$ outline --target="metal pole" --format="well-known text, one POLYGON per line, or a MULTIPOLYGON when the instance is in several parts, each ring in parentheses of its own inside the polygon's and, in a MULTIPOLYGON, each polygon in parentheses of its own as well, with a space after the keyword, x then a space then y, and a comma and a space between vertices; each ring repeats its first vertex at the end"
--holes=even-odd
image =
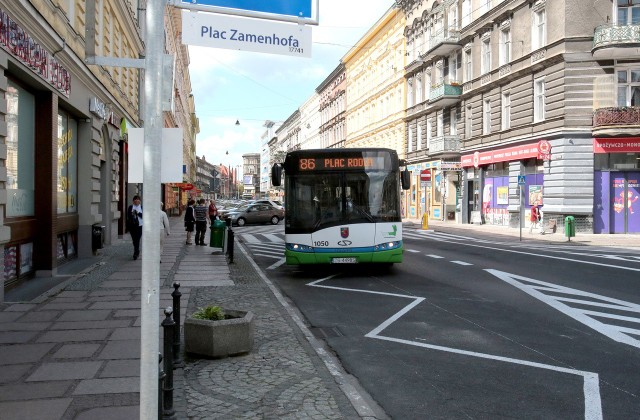
POLYGON ((142 243, 141 311, 140 408, 140 419, 150 419, 158 415, 158 377, 157 356, 159 352, 159 271, 160 251, 157 233, 160 228, 160 187, 161 141, 163 124, 162 115, 162 101, 164 41, 164 0, 147 0, 144 89, 145 94, 143 119, 144 133, 143 160, 144 216, 142 243))
POLYGON ((164 371, 165 375, 163 387, 163 419, 175 419, 175 411, 173 408, 173 352, 173 337, 175 329, 175 324, 172 318, 173 311, 171 307, 168 307, 164 310, 165 318, 162 323, 164 337, 163 338, 164 371))
POLYGON ((175 323, 174 331, 173 344, 173 357, 174 359, 173 364, 174 368, 183 366, 183 362, 181 358, 180 349, 181 340, 180 339, 181 323, 180 314, 181 308, 180 299, 182 295, 179 290, 180 286, 180 282, 173 282, 174 292, 171 293, 173 300, 173 319, 175 323))
POLYGON ((518 186, 520 193, 520 210, 519 208, 520 216, 520 221, 519 226, 520 224, 519 236, 519 240, 522 241, 522 231, 524 222, 523 203, 523 187, 522 185, 518 185, 518 186))

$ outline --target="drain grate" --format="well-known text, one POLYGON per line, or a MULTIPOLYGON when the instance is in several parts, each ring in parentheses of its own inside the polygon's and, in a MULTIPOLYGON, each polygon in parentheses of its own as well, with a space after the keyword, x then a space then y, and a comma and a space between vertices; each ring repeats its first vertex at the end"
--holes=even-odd
POLYGON ((315 337, 319 339, 323 339, 339 337, 343 337, 344 335, 336 325, 331 327, 313 327, 309 329, 315 337))

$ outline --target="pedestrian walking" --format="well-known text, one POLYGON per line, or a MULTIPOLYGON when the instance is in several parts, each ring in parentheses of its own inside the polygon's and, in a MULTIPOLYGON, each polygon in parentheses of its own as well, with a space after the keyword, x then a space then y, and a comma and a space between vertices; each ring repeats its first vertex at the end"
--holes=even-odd
POLYGON ((186 244, 189 245, 193 244, 192 239, 193 234, 195 225, 195 219, 194 208, 195 200, 191 199, 188 203, 185 213, 184 219, 185 229, 187 233, 186 244))
POLYGON ((218 211, 214 201, 213 198, 210 202, 208 210, 209 212, 209 218, 211 222, 216 219, 218 215, 218 211))
POLYGON ((530 233, 532 233, 534 228, 537 228, 540 214, 539 213, 539 209, 534 203, 531 207, 530 218, 530 233))
POLYGON ((162 255, 163 251, 165 236, 170 236, 170 228, 169 221, 168 217, 166 213, 163 209, 164 204, 161 202, 161 213, 160 236, 160 260, 162 255))
POLYGON ((196 236, 195 241, 196 245, 205 245, 204 239, 207 228, 207 223, 209 219, 209 214, 208 207, 204 204, 206 203, 204 198, 202 198, 198 201, 198 205, 194 208, 196 229, 196 236))
POLYGON ((143 220, 141 199, 139 195, 135 195, 132 200, 132 204, 128 206, 126 217, 126 224, 132 239, 134 249, 133 256, 133 260, 137 260, 140 254, 140 244, 142 233, 143 220))

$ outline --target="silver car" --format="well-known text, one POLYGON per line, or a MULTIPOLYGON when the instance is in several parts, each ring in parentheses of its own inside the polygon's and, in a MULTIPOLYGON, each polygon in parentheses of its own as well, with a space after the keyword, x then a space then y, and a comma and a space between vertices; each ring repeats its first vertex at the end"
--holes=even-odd
POLYGON ((284 217, 284 209, 279 209, 270 204, 264 203, 255 203, 242 206, 227 213, 226 218, 230 218, 233 225, 243 226, 248 223, 265 223, 269 222, 274 225, 278 224, 284 217))

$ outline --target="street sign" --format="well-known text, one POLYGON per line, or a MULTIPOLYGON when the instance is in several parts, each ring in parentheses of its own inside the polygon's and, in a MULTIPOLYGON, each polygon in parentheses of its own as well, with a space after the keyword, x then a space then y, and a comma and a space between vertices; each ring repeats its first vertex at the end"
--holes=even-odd
POLYGON ((251 11, 307 18, 312 18, 312 0, 271 0, 267 1, 263 0, 182 0, 182 3, 197 4, 207 6, 212 6, 251 11))
POLYGON ((431 172, 429 169, 425 169, 420 172, 420 181, 427 182, 427 181, 431 181, 431 172))
POLYGON ((523 175, 518 175, 518 185, 520 186, 524 186, 525 184, 525 176, 523 175))
POLYGON ((311 57, 312 37, 311 27, 302 25, 220 15, 208 13, 195 13, 183 9, 182 14, 182 40, 184 44, 227 49, 258 52, 301 57, 311 57))

